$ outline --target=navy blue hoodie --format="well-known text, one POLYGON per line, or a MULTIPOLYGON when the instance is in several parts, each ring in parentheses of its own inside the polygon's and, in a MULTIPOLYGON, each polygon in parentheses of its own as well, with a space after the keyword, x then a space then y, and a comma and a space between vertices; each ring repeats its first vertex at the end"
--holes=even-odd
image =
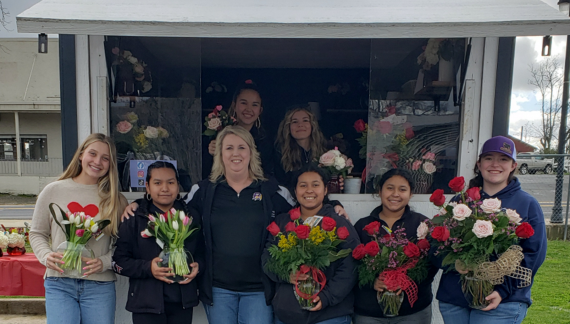
MULTIPOLYGON (((265 273, 277 284, 273 303, 274 312, 280 321, 289 324, 312 324, 338 317, 350 315, 353 313, 354 294, 353 289, 357 279, 356 262, 350 255, 333 263, 323 271, 327 279, 324 289, 319 294, 323 308, 318 311, 302 310, 294 294, 293 284, 282 280, 264 268, 265 273)), ((334 207, 325 204, 316 215, 332 217, 336 222, 338 228, 345 226, 349 232, 349 237, 339 245, 338 249, 354 249, 360 242, 358 235, 350 222, 344 218, 335 214, 334 207)), ((288 213, 284 213, 277 216, 275 221, 284 233, 286 225, 291 221, 288 213)), ((262 258, 262 264, 266 264, 270 256, 267 248, 277 243, 275 239, 269 236, 262 258)))
MULTIPOLYGON (((533 278, 537 271, 544 261, 546 256, 547 244, 544 216, 541 208, 536 199, 521 189, 519 179, 510 181, 509 185, 495 195, 490 196, 481 190, 481 199, 494 198, 498 198, 501 202, 501 207, 516 210, 524 222, 529 222, 535 232, 533 236, 527 239, 522 239, 519 244, 523 248, 524 258, 520 266, 531 269, 533 278)), ((468 304, 464 297, 461 289, 459 272, 451 271, 443 274, 440 283, 436 298, 440 301, 462 307, 469 308, 468 304)), ((531 289, 532 285, 524 288, 517 288, 517 280, 506 276, 503 284, 495 286, 495 290, 499 293, 502 298, 502 303, 513 302, 525 303, 530 306, 532 304, 531 297, 531 289)))

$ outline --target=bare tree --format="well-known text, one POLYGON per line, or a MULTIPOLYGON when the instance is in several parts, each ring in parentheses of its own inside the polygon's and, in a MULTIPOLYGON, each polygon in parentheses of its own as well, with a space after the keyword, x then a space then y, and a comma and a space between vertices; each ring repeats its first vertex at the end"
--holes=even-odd
POLYGON ((0 1, 0 26, 1 24, 3 28, 9 31, 10 31, 7 26, 9 23, 8 18, 10 15, 9 11, 4 7, 1 0, 0 1))
POLYGON ((531 74, 530 84, 535 86, 539 92, 541 97, 541 122, 539 127, 534 128, 540 138, 540 143, 544 151, 551 150, 553 143, 553 139, 557 139, 556 133, 560 124, 561 98, 563 82, 563 69, 559 61, 555 58, 548 58, 536 65, 532 64, 528 66, 531 74))

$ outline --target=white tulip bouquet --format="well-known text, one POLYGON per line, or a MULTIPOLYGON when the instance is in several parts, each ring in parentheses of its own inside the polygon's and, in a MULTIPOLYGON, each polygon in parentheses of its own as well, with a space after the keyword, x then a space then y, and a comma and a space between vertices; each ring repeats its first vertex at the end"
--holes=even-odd
POLYGON ((184 243, 187 238, 199 228, 197 227, 191 228, 193 217, 185 215, 184 211, 178 211, 172 208, 165 214, 148 215, 149 221, 146 229, 140 233, 143 238, 156 237, 157 244, 164 249, 162 255, 163 263, 167 264, 169 268, 173 269, 175 276, 174 281, 180 281, 184 280, 183 275, 187 275, 191 272, 188 263, 188 258, 192 263, 192 257, 189 252, 184 250, 184 243))

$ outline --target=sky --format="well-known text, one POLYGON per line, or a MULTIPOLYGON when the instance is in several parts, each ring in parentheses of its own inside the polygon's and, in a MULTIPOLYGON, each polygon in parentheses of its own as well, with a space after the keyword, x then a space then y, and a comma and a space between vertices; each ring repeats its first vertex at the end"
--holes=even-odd
MULTIPOLYGON (((534 123, 537 127, 540 123, 541 117, 539 102, 540 104, 540 97, 537 93, 536 88, 528 83, 531 76, 529 69, 529 64, 537 64, 544 59, 540 54, 542 46, 542 37, 518 37, 516 41, 513 82, 513 86, 511 98, 509 134, 518 138, 521 136, 521 126, 526 126, 530 123, 534 123)), ((15 37, 37 37, 37 34, 18 34, 15 21, 15 17, 20 13, 40 1, 38 0, 1 0, 4 6, 10 12, 8 28, 11 29, 8 31, 0 27, 0 38, 15 37)), ((562 67, 564 64, 564 59, 566 36, 553 36, 552 57, 560 61, 562 67)), ((534 137, 532 133, 525 130, 523 134, 523 139, 538 147, 538 138, 534 137)), ((558 0, 540 0, 557 9, 557 4, 558 0)), ((57 37, 57 35, 50 35, 50 37, 57 37)))

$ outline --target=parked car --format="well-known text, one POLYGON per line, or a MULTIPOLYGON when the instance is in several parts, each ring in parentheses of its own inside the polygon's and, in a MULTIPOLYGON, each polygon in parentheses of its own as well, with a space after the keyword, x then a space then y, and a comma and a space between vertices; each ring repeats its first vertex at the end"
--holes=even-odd
POLYGON ((546 174, 552 174, 554 167, 554 159, 549 159, 541 157, 532 157, 528 155, 534 155, 534 153, 519 153, 517 156, 517 161, 520 174, 524 175, 529 173, 533 174, 537 171, 542 171, 546 174))

